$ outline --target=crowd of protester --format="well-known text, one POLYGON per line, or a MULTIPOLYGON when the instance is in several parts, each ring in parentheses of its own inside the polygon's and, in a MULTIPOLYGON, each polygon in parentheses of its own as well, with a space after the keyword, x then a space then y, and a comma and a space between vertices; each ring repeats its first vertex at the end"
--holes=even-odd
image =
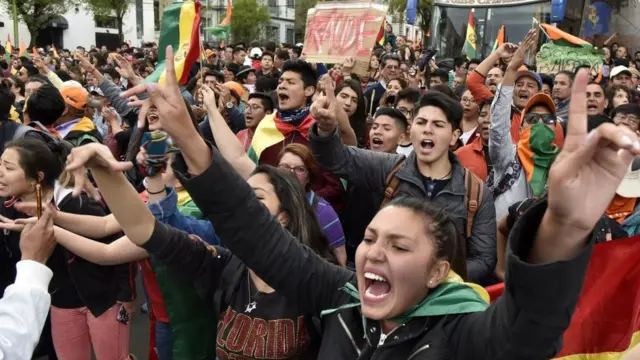
POLYGON ((640 105, 640 55, 617 43, 605 51, 600 73, 578 69, 541 75, 524 58, 539 45, 538 33, 531 30, 519 44, 504 43, 484 59, 459 58, 437 62, 432 51, 421 48, 387 28, 387 44, 374 50, 366 73, 356 73, 354 59, 331 65, 305 62, 302 46, 254 42, 222 47, 205 45, 201 60, 192 65, 187 83, 176 83, 171 48, 166 49, 166 82, 163 86, 142 81, 157 69, 159 50, 154 42, 137 48, 124 43, 114 52, 106 48, 44 49, 0 63, 0 139, 3 151, 0 166, 0 237, 0 287, 5 293, 0 305, 15 308, 15 312, 0 310, 0 358, 28 359, 34 356, 80 360, 131 359, 129 325, 137 297, 143 297, 151 324, 150 358, 162 360, 221 359, 545 359, 552 358, 577 302, 593 244, 640 234, 640 105), (505 295, 490 305, 483 287, 506 281, 505 295), (135 294, 136 273, 142 273, 145 293, 135 294))

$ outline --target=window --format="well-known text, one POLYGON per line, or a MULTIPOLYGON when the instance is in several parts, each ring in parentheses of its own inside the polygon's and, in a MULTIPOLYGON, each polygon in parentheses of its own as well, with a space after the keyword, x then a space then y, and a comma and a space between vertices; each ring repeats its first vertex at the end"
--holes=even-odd
POLYGON ((156 31, 160 31, 161 24, 160 23, 160 6, 159 1, 155 1, 153 2, 154 10, 154 30, 156 31))
POLYGON ((295 0, 287 0, 287 4, 286 5, 288 8, 295 9, 295 0))
POLYGON ((274 41, 278 42, 280 38, 280 29, 278 25, 270 25, 267 30, 268 36, 267 38, 274 41))
POLYGON ((96 27, 103 28, 110 28, 114 29, 117 28, 117 24, 116 17, 110 16, 95 16, 94 18, 96 26, 96 27))
POLYGON ((295 30, 292 28, 287 28, 286 31, 286 40, 285 38, 286 43, 291 44, 295 43, 295 30))
POLYGON ((280 15, 278 1, 276 0, 268 0, 268 6, 270 15, 274 17, 278 17, 280 15))

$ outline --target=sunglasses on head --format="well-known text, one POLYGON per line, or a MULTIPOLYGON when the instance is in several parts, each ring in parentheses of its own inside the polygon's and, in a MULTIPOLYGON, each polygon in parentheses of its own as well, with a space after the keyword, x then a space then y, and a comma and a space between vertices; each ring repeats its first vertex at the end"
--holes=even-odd
POLYGON ((535 124, 539 122, 542 122, 548 125, 552 125, 556 124, 557 120, 557 118, 555 115, 551 114, 527 113, 524 119, 526 123, 531 124, 535 124))

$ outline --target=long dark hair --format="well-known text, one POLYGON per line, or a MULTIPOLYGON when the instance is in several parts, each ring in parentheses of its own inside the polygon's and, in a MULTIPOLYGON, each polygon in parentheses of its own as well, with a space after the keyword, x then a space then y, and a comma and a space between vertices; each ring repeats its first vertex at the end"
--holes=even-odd
POLYGON ((339 264, 334 251, 330 248, 329 243, 321 228, 314 210, 306 199, 306 195, 301 185, 296 177, 289 172, 281 170, 268 165, 260 165, 253 171, 252 175, 261 174, 265 174, 274 188, 280 202, 280 207, 279 211, 286 213, 289 219, 288 224, 284 227, 303 244, 307 246, 323 258, 335 264, 339 264))
POLYGON ((345 88, 348 87, 356 93, 358 99, 357 102, 357 107, 353 115, 349 117, 350 124, 356 135, 358 143, 358 146, 363 146, 365 141, 367 131, 366 130, 366 103, 360 82, 350 79, 344 81, 336 87, 334 92, 336 96, 345 88))
POLYGON ((46 142, 42 140, 34 138, 22 138, 8 143, 4 149, 14 149, 19 154, 19 166, 23 169, 26 178, 38 181, 44 188, 53 188, 55 182, 64 170, 66 160, 69 150, 62 142, 46 142), (42 173, 42 179, 39 179, 39 173, 42 173))

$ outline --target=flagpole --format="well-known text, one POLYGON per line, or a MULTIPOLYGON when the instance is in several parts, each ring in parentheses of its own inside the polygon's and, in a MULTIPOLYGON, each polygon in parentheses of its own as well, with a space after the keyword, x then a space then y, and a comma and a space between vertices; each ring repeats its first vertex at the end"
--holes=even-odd
POLYGON ((13 26, 14 38, 14 42, 17 42, 19 38, 18 16, 17 9, 17 5, 16 1, 18 0, 13 0, 12 3, 12 8, 13 26))

